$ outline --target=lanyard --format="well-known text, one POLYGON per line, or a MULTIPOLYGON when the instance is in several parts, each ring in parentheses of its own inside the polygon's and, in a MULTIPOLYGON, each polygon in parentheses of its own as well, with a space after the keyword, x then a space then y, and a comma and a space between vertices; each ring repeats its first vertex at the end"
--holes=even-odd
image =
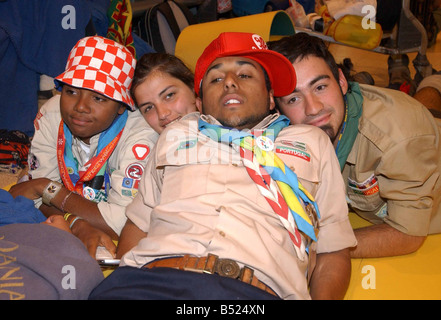
POLYGON ((65 149, 66 141, 64 133, 64 122, 61 120, 58 132, 57 147, 57 160, 61 178, 64 184, 70 191, 74 191, 83 196, 83 186, 84 182, 89 181, 95 177, 107 161, 118 143, 123 131, 123 129, 112 139, 110 143, 105 146, 96 156, 91 158, 84 166, 88 168, 85 172, 84 171, 74 185, 69 174, 69 169, 66 165, 65 160, 65 149))

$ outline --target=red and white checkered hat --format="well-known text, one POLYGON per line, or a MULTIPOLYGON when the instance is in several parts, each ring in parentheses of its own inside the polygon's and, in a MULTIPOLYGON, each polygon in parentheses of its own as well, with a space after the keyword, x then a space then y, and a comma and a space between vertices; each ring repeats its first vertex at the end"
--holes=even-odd
POLYGON ((65 71, 54 79, 58 90, 61 90, 60 82, 79 88, 90 89, 114 100, 119 101, 127 105, 131 110, 135 110, 135 105, 129 91, 132 81, 136 64, 136 60, 127 48, 112 40, 98 36, 94 36, 84 38, 78 41, 71 51, 67 63, 65 71))

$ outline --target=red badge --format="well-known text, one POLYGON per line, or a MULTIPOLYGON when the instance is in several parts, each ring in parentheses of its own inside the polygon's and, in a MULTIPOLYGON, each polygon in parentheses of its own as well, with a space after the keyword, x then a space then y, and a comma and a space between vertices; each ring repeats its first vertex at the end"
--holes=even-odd
POLYGON ((127 167, 125 173, 127 177, 134 179, 141 179, 141 177, 143 173, 144 168, 143 165, 142 165, 138 163, 133 163, 127 167))
POLYGON ((147 156, 148 155, 150 150, 148 146, 143 144, 135 144, 132 148, 133 154, 134 154, 136 159, 139 160, 144 160, 147 156))

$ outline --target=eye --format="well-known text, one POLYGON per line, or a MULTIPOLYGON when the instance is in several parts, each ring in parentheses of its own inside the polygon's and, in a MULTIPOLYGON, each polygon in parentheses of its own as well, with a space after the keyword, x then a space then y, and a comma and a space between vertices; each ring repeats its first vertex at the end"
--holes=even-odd
POLYGON ((73 95, 78 91, 73 88, 68 86, 64 86, 63 88, 63 92, 70 95, 73 95))
POLYGON ((295 97, 291 97, 287 102, 289 104, 293 104, 299 100, 298 97, 294 96, 295 97))
POLYGON ((212 83, 217 83, 223 80, 222 79, 221 77, 216 77, 214 78, 208 82, 212 83))
POLYGON ((327 88, 327 85, 325 84, 319 84, 316 88, 317 91, 322 91, 327 88))
POLYGON ((165 97, 166 100, 169 100, 175 96, 175 92, 169 92, 165 97))
POLYGON ((242 79, 246 79, 251 78, 251 75, 241 73, 238 77, 242 79))
POLYGON ((301 100, 299 96, 294 94, 294 95, 287 96, 283 98, 280 100, 282 104, 287 105, 292 105, 297 103, 301 100))
POLYGON ((141 113, 145 114, 146 113, 147 113, 152 110, 154 106, 151 104, 147 104, 145 105, 144 105, 141 107, 140 108, 141 113))
POLYGON ((106 102, 108 99, 100 95, 94 95, 93 98, 94 101, 100 103, 106 102))

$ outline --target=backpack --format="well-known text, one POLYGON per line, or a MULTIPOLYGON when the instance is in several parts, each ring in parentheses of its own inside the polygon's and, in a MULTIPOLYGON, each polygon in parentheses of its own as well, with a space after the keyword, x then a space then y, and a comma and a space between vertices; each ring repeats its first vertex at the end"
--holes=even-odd
POLYGON ((140 16, 133 19, 132 26, 132 31, 145 41, 157 52, 174 54, 176 42, 179 35, 182 30, 189 25, 196 23, 196 18, 188 8, 183 4, 168 0, 154 6, 147 10, 140 16))
POLYGON ((31 145, 30 138, 24 133, 18 130, 9 131, 5 129, 0 129, 0 164, 3 165, 15 164, 19 167, 24 168, 27 164, 28 155, 29 149, 31 145))

